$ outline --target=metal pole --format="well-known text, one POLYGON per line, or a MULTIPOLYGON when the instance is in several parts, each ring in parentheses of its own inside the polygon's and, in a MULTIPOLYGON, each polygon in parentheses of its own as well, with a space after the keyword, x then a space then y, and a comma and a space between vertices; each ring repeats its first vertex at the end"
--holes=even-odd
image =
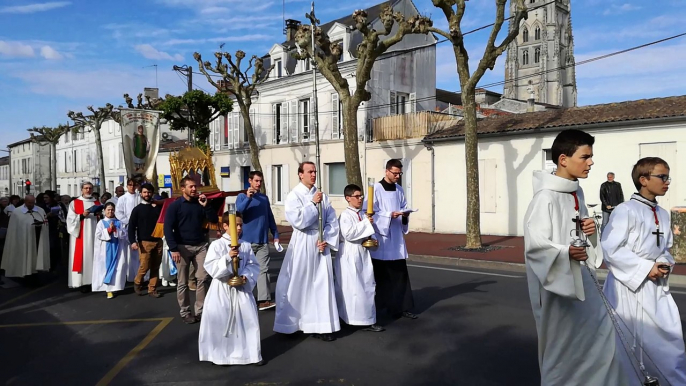
MULTIPOLYGON (((321 192, 321 172, 320 168, 321 162, 318 117, 317 81, 316 62, 313 57, 316 53, 315 36, 316 23, 319 21, 315 18, 314 5, 312 1, 311 12, 309 16, 312 23, 311 33, 312 59, 313 92, 312 99, 314 117, 313 121, 315 141, 316 155, 317 185, 317 190, 321 192)), ((318 216, 319 242, 323 241, 323 220, 322 201, 318 205, 318 216)))
MULTIPOLYGON (((187 72, 188 88, 188 92, 192 91, 193 89, 192 76, 193 74, 192 67, 188 65, 187 72)), ((192 147, 192 135, 190 127, 188 129, 188 145, 192 147)))

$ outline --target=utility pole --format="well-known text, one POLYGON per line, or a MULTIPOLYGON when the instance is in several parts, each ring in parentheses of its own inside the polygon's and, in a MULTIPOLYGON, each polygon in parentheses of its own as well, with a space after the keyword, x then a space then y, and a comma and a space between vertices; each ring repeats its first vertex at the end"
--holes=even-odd
MULTIPOLYGON (((182 66, 178 66, 174 65, 173 70, 178 72, 183 75, 187 77, 187 87, 189 92, 193 90, 193 86, 192 77, 193 74, 192 67, 186 65, 182 66)), ((190 147, 192 144, 192 134, 190 128, 188 128, 188 138, 187 142, 190 147)))

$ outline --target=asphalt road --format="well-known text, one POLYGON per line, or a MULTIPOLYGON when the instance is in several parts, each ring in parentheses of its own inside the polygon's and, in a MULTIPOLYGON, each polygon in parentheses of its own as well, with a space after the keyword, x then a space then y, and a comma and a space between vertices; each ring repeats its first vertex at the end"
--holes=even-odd
MULTIPOLYGON (((335 342, 324 342, 301 334, 283 335, 272 333, 274 310, 260 312, 263 357, 268 363, 264 366, 220 366, 198 361, 197 340, 199 324, 185 325, 179 317, 174 288, 162 288, 166 295, 159 299, 135 296, 130 288, 113 300, 106 300, 104 293, 84 294, 66 288, 66 280, 56 280, 37 288, 0 289, 0 364, 0 384, 25 385, 93 385, 98 384, 129 385, 133 384, 182 385, 539 385, 534 321, 530 309, 524 274, 468 270, 411 263, 410 272, 419 320, 390 320, 381 315, 379 322, 388 330, 377 334, 345 326, 335 342)), ((682 310, 686 309, 686 292, 675 291, 675 297, 682 310)), ((273 259, 273 275, 278 274, 279 257, 273 259)))

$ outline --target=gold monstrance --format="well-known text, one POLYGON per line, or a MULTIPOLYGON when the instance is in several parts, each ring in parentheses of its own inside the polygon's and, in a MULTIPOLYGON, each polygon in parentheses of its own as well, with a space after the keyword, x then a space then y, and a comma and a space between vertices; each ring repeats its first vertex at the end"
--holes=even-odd
MULTIPOLYGON (((369 219, 374 215, 373 205, 374 195, 374 186, 375 182, 374 178, 368 178, 367 201, 367 207, 366 214, 369 219)), ((367 240, 361 244, 366 248, 374 248, 378 247, 378 241, 370 236, 367 240)))
MULTIPOLYGON (((235 204, 229 204, 228 210, 229 216, 229 232, 231 240, 231 248, 238 248, 239 245, 238 240, 238 236, 236 218, 236 213, 235 204)), ((233 277, 229 278, 228 284, 233 287, 237 287, 241 286, 245 283, 243 278, 239 276, 238 272, 239 266, 240 257, 237 256, 231 260, 233 271, 233 277)))

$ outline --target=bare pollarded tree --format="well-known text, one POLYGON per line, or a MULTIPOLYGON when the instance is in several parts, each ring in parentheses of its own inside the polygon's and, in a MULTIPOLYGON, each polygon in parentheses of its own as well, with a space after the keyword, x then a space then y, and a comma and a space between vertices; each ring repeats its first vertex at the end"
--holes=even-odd
POLYGON ((99 180, 102 186, 104 186, 105 175, 101 135, 100 130, 104 122, 113 119, 117 120, 119 113, 112 104, 108 103, 103 107, 94 108, 92 105, 87 107, 87 113, 69 111, 67 115, 74 123, 71 127, 72 132, 94 132, 96 147, 96 155, 98 162, 98 166, 97 171, 99 180))
POLYGON ((203 62, 201 54, 195 52, 194 57, 198 63, 200 72, 205 75, 209 83, 221 92, 225 92, 234 98, 239 107, 240 113, 244 123, 245 130, 250 148, 251 162, 254 170, 262 171, 259 155, 259 149, 250 115, 250 109, 252 105, 252 96, 256 87, 267 80, 272 68, 265 68, 262 59, 253 55, 248 61, 246 68, 242 68, 246 55, 245 51, 237 50, 234 56, 227 52, 217 51, 214 55, 216 60, 214 65, 208 61, 203 62), (214 80, 210 72, 221 76, 224 83, 220 84, 214 80), (252 68, 253 74, 249 74, 252 68))
POLYGON ((510 18, 510 28, 506 35, 498 45, 496 41, 506 20, 505 13, 508 0, 495 0, 496 9, 495 18, 482 58, 474 71, 470 71, 469 60, 469 54, 465 46, 462 28, 462 23, 466 8, 466 0, 432 0, 433 4, 442 11, 450 28, 446 31, 432 27, 429 31, 445 37, 452 45, 457 65, 456 69, 459 77, 464 118, 465 136, 465 149, 467 184, 466 248, 475 249, 481 248, 479 183, 478 156, 477 120, 475 93, 477 84, 488 70, 493 70, 497 59, 506 50, 508 46, 518 35, 521 21, 527 18, 527 9, 524 0, 511 0, 513 13, 510 18))
POLYGON ((427 17, 418 15, 406 19, 404 15, 398 12, 394 12, 390 4, 384 7, 379 16, 383 28, 378 31, 372 27, 365 10, 356 10, 352 15, 354 22, 354 29, 361 34, 362 42, 356 47, 357 63, 355 74, 354 92, 349 82, 340 72, 339 63, 343 50, 341 44, 334 42, 317 26, 318 21, 314 16, 314 12, 307 15, 312 25, 300 25, 294 37, 300 52, 295 57, 299 59, 313 60, 317 69, 332 85, 338 94, 343 110, 343 126, 346 175, 348 183, 364 186, 362 182, 358 144, 358 125, 357 114, 360 104, 371 99, 371 95, 366 89, 367 82, 371 79, 372 68, 376 60, 406 36, 412 34, 428 34, 433 22, 427 17), (314 26, 314 48, 312 44, 312 26, 314 26))
POLYGON ((56 127, 35 127, 27 130, 30 134, 31 141, 40 145, 50 145, 50 189, 55 191, 57 186, 56 179, 56 167, 57 163, 56 158, 56 146, 63 135, 69 135, 71 132, 71 127, 67 125, 59 125, 56 127))

